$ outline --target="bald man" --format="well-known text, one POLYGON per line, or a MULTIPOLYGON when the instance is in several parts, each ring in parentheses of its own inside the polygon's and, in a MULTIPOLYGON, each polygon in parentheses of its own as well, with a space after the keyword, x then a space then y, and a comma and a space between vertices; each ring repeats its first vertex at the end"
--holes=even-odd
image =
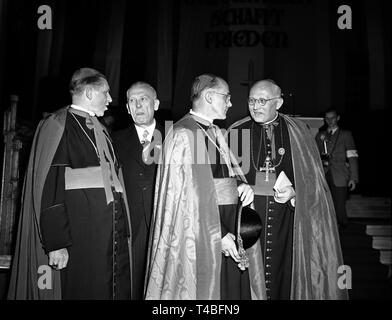
POLYGON ((231 157, 224 138, 218 127, 213 124, 214 119, 226 119, 226 114, 231 106, 229 86, 222 78, 209 74, 204 74, 195 78, 191 91, 192 108, 188 114, 174 124, 173 129, 168 133, 164 144, 162 162, 158 168, 155 202, 147 277, 146 299, 194 300, 219 299, 265 299, 264 281, 261 276, 262 272, 261 252, 258 238, 254 247, 248 248, 248 260, 245 264, 236 247, 236 219, 237 204, 240 200, 245 206, 253 202, 253 190, 241 179, 242 173, 232 167, 231 157))
POLYGON ((34 139, 24 186, 24 192, 22 198, 22 208, 9 292, 9 299, 85 299, 130 299, 130 276, 129 217, 124 205, 126 201, 123 187, 120 181, 119 168, 108 133, 96 118, 103 116, 111 100, 109 85, 104 75, 91 68, 82 68, 75 71, 69 85, 72 100, 72 104, 46 116, 38 125, 34 139))
POLYGON ((248 100, 249 116, 233 124, 229 129, 230 147, 238 146, 242 152, 242 166, 246 167, 244 161, 248 161, 248 172, 244 173, 255 193, 254 205, 263 223, 263 228, 260 238, 264 264, 267 298, 272 300, 283 299, 341 299, 346 297, 346 291, 338 288, 338 269, 343 263, 333 206, 323 173, 322 167, 314 140, 305 124, 298 120, 277 112, 284 104, 280 87, 273 80, 263 80, 255 83, 250 90, 248 100))
POLYGON ((159 154, 159 147, 162 143, 163 127, 155 120, 154 115, 159 107, 159 102, 156 91, 150 84, 143 82, 136 82, 130 86, 127 92, 127 101, 126 108, 131 117, 131 122, 129 127, 113 134, 114 144, 123 172, 125 186, 128 198, 128 204, 130 211, 132 226, 132 253, 133 257, 132 272, 132 299, 137 300, 143 299, 144 281, 148 247, 147 248, 153 204, 153 200, 156 172, 156 163, 158 158, 158 154, 148 156, 150 151, 155 151, 159 154))

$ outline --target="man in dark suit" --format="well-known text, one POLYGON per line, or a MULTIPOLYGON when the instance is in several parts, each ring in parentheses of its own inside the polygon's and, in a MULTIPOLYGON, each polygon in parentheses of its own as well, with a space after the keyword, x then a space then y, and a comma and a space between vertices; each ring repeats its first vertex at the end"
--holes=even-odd
POLYGON ((343 130, 337 125, 340 117, 336 110, 330 109, 325 112, 324 118, 327 126, 327 130, 321 130, 316 136, 316 140, 322 159, 327 181, 330 188, 337 216, 338 224, 342 227, 346 227, 348 223, 346 208, 346 202, 348 195, 348 190, 353 191, 359 182, 358 173, 358 153, 356 149, 353 137, 351 131, 343 130))
POLYGON ((123 170, 124 181, 127 194, 132 226, 132 248, 133 254, 132 277, 132 299, 143 299, 144 289, 144 281, 148 248, 148 238, 153 207, 154 194, 156 171, 156 165, 162 140, 161 132, 163 132, 163 128, 158 124, 154 118, 154 113, 159 107, 159 101, 155 89, 147 83, 142 82, 138 82, 131 85, 127 92, 127 109, 132 118, 134 123, 127 128, 113 134, 114 146, 123 170))

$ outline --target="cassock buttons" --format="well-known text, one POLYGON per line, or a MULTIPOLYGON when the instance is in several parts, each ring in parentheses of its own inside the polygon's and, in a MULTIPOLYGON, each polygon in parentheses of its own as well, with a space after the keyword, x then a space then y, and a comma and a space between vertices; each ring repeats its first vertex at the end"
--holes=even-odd
POLYGON ((269 220, 273 220, 273 217, 269 216, 268 219, 269 220))
POLYGON ((273 226, 271 225, 267 225, 267 228, 271 228, 273 226))
POLYGON ((267 256, 266 258, 267 260, 271 260, 273 258, 271 256, 267 256))
POLYGON ((266 268, 270 268, 272 266, 270 264, 266 264, 266 268))
POLYGON ((267 248, 267 252, 269 252, 273 250, 271 248, 267 248))
POLYGON ((274 211, 272 209, 268 209, 269 213, 270 212, 274 211))
POLYGON ((267 244, 272 244, 272 241, 267 241, 267 244))

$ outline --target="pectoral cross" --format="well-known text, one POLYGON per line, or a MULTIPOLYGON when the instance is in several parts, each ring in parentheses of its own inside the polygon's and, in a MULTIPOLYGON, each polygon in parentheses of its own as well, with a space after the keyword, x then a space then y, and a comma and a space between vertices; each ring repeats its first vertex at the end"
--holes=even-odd
POLYGON ((269 182, 269 173, 271 172, 275 172, 275 169, 272 167, 271 169, 271 161, 269 156, 267 156, 265 162, 265 167, 261 167, 260 170, 261 172, 265 171, 265 181, 268 182, 269 182))
POLYGON ((255 184, 253 187, 254 189, 255 195, 264 195, 273 196, 274 192, 273 188, 275 184, 276 180, 276 177, 275 168, 271 166, 271 162, 267 156, 267 158, 265 162, 265 166, 260 168, 260 171, 256 171, 255 184))

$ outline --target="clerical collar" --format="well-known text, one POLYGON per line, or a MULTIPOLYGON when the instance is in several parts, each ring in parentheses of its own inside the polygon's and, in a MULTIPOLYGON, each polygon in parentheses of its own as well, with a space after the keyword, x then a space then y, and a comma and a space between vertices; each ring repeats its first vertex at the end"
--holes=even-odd
POLYGON ((278 111, 277 113, 274 119, 273 119, 269 121, 264 123, 260 123, 260 125, 266 125, 271 124, 276 121, 279 115, 278 111))
POLYGON ((95 116, 95 115, 92 111, 88 110, 85 108, 78 106, 74 104, 70 104, 72 105, 70 107, 76 110, 82 111, 87 113, 91 116, 95 116))
POLYGON ((147 140, 151 142, 154 132, 156 126, 156 122, 154 118, 153 121, 154 122, 150 125, 146 127, 142 127, 136 124, 134 124, 140 141, 144 141, 143 133, 147 130, 148 134, 147 136, 147 140))
POLYGON ((213 119, 211 119, 203 114, 202 114, 198 112, 196 112, 191 109, 189 113, 194 116, 199 118, 208 122, 207 124, 204 124, 208 126, 213 124, 213 119))

